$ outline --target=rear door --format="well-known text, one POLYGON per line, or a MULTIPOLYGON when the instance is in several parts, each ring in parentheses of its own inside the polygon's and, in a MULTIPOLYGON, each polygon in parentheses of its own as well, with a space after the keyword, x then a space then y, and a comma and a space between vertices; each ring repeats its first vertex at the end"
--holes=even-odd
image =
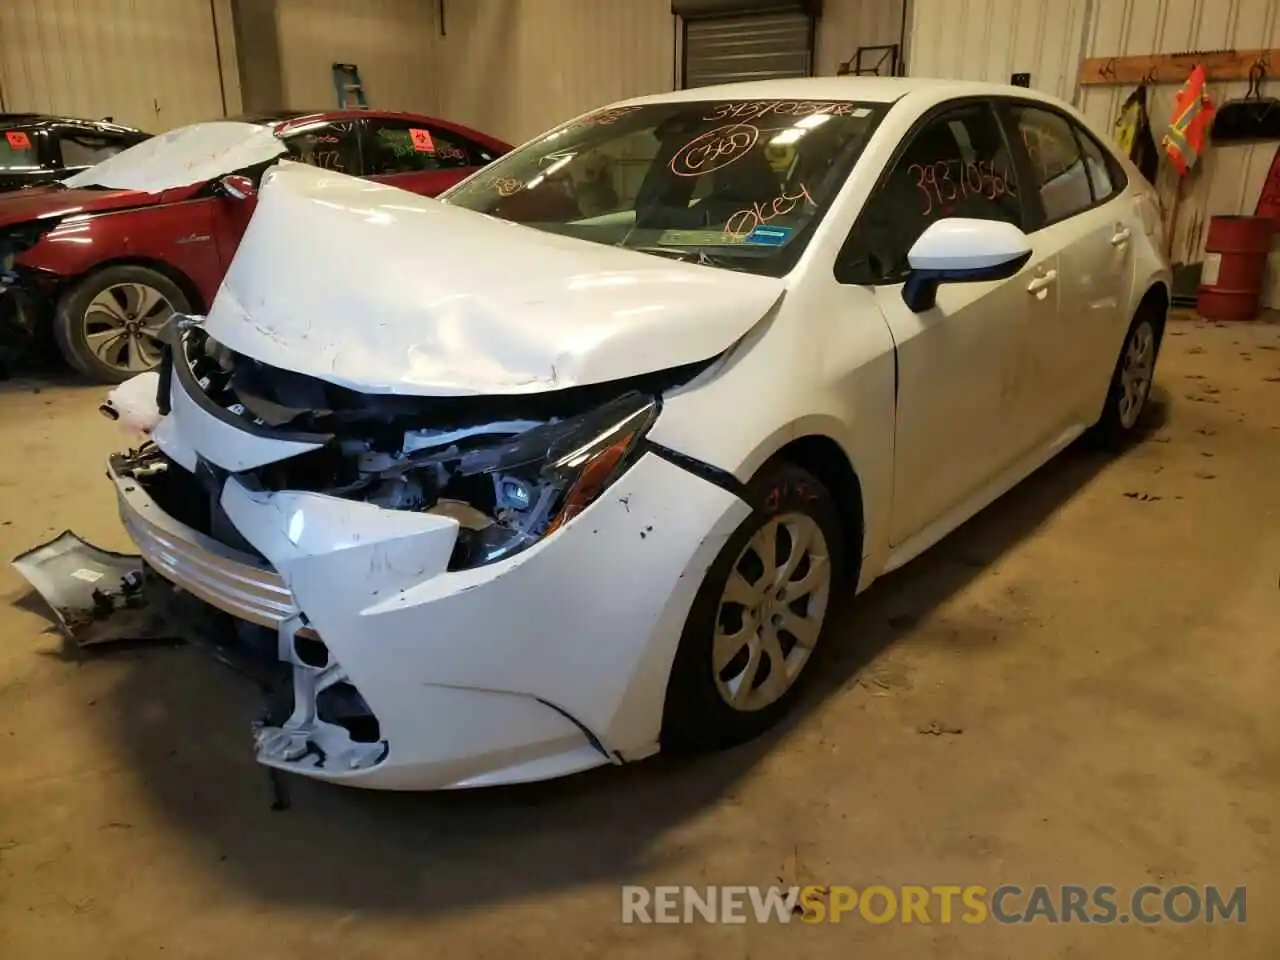
POLYGON ((363 149, 367 162, 367 177, 426 196, 436 196, 493 159, 492 153, 451 130, 426 122, 391 118, 381 119, 374 117, 366 121, 363 149))
POLYGON ((1020 162, 1031 182, 1032 221, 1029 232, 1037 246, 1058 253, 1061 310, 1052 321, 1029 326, 1028 374, 1040 385, 1040 396, 1031 411, 1038 419, 1037 434, 1044 443, 1068 427, 1085 425, 1096 416, 1098 401, 1110 376, 1125 327, 1132 273, 1133 205, 1124 200, 1124 171, 1074 118, 1047 105, 1010 101, 1004 105, 1003 115, 1020 162))

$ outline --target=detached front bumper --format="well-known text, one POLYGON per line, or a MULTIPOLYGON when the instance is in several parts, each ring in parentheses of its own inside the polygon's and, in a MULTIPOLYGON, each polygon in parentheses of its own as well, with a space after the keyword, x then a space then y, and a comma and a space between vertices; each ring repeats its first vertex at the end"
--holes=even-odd
POLYGON ((235 528, 265 560, 232 549, 165 513, 138 481, 111 469, 123 522, 149 565, 166 579, 221 611, 277 633, 279 658, 293 668, 294 708, 288 722, 257 731, 257 758, 262 763, 321 779, 380 789, 438 789, 546 779, 655 752, 667 679, 686 614, 707 567, 749 508, 732 494, 653 454, 646 454, 598 501, 552 536, 505 561, 467 571, 446 571, 457 530, 455 521, 304 492, 259 493, 227 478, 218 501, 235 528), (376 734, 360 736, 325 716, 324 699, 334 689, 355 692, 376 719, 376 734))

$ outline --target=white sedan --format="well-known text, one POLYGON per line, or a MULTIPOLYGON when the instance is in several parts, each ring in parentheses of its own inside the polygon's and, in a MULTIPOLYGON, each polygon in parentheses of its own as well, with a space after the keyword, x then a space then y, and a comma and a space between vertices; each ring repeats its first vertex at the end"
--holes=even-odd
POLYGON ((827 77, 704 88, 631 100, 569 121, 490 165, 438 200, 288 162, 265 174, 248 231, 209 314, 173 322, 148 445, 110 463, 123 520, 152 571, 239 622, 242 645, 286 671, 286 706, 255 732, 259 762, 314 778, 370 788, 425 789, 529 781, 642 758, 671 743, 719 747, 759 734, 791 705, 810 674, 835 600, 910 560, 1089 430, 1114 443, 1133 433, 1148 396, 1171 295, 1157 203, 1143 177, 1068 105, 1022 88, 931 80, 827 77))

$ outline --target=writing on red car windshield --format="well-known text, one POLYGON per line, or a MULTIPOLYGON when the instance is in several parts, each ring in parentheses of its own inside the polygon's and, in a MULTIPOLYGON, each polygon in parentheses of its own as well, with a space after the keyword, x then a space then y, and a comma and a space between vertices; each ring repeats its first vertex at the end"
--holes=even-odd
POLYGON ((507 177, 499 177, 493 179, 490 184, 497 193, 502 197, 509 197, 522 190, 523 184, 519 179, 507 177))

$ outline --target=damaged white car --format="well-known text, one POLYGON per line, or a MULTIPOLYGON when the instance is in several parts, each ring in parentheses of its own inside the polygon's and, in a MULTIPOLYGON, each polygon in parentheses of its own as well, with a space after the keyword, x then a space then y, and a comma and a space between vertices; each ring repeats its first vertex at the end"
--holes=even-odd
POLYGON ((372 788, 427 789, 535 780, 644 757, 670 742, 722 746, 760 733, 792 703, 812 668, 834 600, 912 558, 1091 428, 1112 441, 1133 431, 1148 395, 1170 295, 1152 190, 1070 107, 1025 89, 922 80, 838 78, 776 81, 644 97, 578 118, 526 144, 436 200, 288 162, 266 175, 256 212, 209 314, 170 323, 154 411, 129 404, 151 441, 110 461, 122 518, 152 572, 235 619, 243 646, 286 671, 285 698, 256 735, 260 762, 315 778, 372 788))

